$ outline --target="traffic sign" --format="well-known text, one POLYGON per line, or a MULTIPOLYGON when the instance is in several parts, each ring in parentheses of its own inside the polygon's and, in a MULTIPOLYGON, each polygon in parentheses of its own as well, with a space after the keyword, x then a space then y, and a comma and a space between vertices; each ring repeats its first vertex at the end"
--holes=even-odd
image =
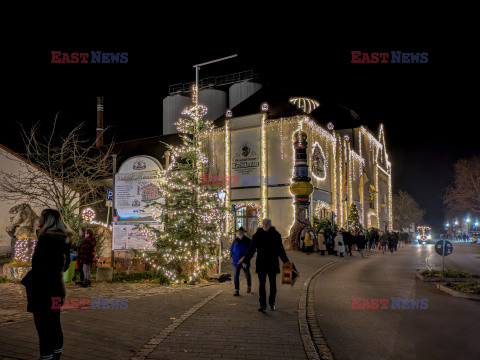
POLYGON ((113 190, 107 190, 106 200, 108 201, 112 201, 113 199, 113 190))
POLYGON ((444 244, 444 240, 439 240, 435 245, 435 250, 439 255, 443 255, 447 256, 451 254, 453 251, 453 246, 449 241, 445 241, 445 246, 444 244), (444 250, 445 247, 445 252, 444 250))
POLYGON ((113 201, 111 200, 106 200, 106 206, 108 207, 112 207, 113 205, 113 201))

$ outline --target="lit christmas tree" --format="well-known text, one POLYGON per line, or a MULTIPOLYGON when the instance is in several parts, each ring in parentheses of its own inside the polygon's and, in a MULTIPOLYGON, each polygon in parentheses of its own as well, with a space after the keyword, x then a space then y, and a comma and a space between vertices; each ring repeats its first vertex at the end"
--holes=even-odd
POLYGON ((362 230, 362 226, 360 223, 359 217, 358 210, 355 204, 352 203, 350 207, 350 208, 347 221, 347 227, 349 231, 354 230, 354 231, 358 231, 362 230))
POLYGON ((150 264, 173 281, 179 281, 183 278, 194 279, 205 274, 217 265, 219 257, 218 250, 220 241, 224 238, 222 222, 225 218, 225 210, 217 194, 219 187, 202 185, 202 168, 208 164, 208 159, 202 148, 202 140, 213 133, 214 127, 212 122, 203 119, 207 112, 207 107, 198 104, 197 88, 193 87, 193 105, 185 109, 182 113, 185 117, 176 123, 183 144, 177 147, 167 145, 172 155, 172 161, 165 173, 160 185, 163 200, 152 204, 157 215, 156 220, 161 220, 164 226, 164 232, 148 227, 143 227, 158 251, 152 253, 144 251, 142 255, 149 260, 150 264))

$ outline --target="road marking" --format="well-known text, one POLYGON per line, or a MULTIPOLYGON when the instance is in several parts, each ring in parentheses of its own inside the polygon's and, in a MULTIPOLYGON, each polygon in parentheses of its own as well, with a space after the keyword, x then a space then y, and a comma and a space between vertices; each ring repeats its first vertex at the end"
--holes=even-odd
POLYGON ((162 330, 156 335, 137 352, 130 360, 145 360, 158 346, 165 339, 178 327, 186 320, 196 313, 202 307, 225 291, 223 290, 219 290, 214 294, 208 297, 195 305, 177 319, 166 328, 162 330))

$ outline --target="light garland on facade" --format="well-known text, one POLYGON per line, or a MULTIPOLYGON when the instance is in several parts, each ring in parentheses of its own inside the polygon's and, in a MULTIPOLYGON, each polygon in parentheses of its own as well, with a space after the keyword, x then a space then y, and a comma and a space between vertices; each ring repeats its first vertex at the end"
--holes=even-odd
POLYGON ((323 149, 318 142, 315 142, 312 148, 311 154, 311 158, 313 158, 313 155, 316 147, 317 149, 317 146, 320 150, 321 154, 325 160, 324 165, 325 163, 325 167, 324 176, 322 177, 317 176, 313 171, 311 173, 314 178, 320 181, 324 181, 326 179, 327 173, 328 163, 328 159, 324 154, 323 149))
POLYGON ((267 156, 266 149, 267 145, 265 119, 266 121, 266 114, 263 114, 261 122, 261 170, 262 180, 261 184, 262 198, 262 218, 264 219, 268 217, 267 204, 267 185, 265 179, 267 179, 267 156))
POLYGON ((314 202, 317 204, 315 207, 314 215, 319 219, 321 219, 321 213, 319 213, 323 210, 326 210, 330 212, 332 211, 330 204, 326 203, 327 202, 319 201, 318 200, 314 202))
MULTIPOLYGON (((225 125, 225 173, 227 181, 226 188, 226 194, 225 201, 226 207, 228 214, 231 207, 231 191, 230 178, 231 170, 230 149, 231 143, 230 120, 226 118, 225 125)), ((232 227, 230 219, 227 214, 226 225, 226 230, 228 233, 231 232, 232 227)), ((236 224, 232 225, 236 227, 236 224)))

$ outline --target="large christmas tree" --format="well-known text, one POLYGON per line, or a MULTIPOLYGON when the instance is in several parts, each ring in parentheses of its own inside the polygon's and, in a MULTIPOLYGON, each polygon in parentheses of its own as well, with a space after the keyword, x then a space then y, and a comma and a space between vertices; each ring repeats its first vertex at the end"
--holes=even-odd
POLYGON ((360 222, 358 211, 357 207, 353 202, 350 207, 350 208, 347 220, 347 227, 349 231, 354 230, 354 231, 358 231, 362 230, 362 226, 360 222))
POLYGON ((206 274, 217 265, 219 257, 219 243, 224 238, 223 223, 225 216, 225 210, 217 194, 219 187, 205 186, 202 182, 202 169, 208 164, 208 159, 202 148, 202 140, 211 135, 214 127, 212 122, 203 119, 207 112, 207 108, 199 104, 195 86, 192 91, 193 95, 193 105, 185 109, 181 114, 185 116, 176 123, 183 144, 177 147, 167 145, 172 155, 172 161, 164 176, 160 185, 160 189, 163 197, 162 201, 152 205, 158 214, 157 220, 161 220, 164 226, 164 231, 146 227, 145 229, 154 241, 156 252, 142 253, 156 269, 162 272, 173 281, 178 281, 183 278, 192 280, 206 274))

